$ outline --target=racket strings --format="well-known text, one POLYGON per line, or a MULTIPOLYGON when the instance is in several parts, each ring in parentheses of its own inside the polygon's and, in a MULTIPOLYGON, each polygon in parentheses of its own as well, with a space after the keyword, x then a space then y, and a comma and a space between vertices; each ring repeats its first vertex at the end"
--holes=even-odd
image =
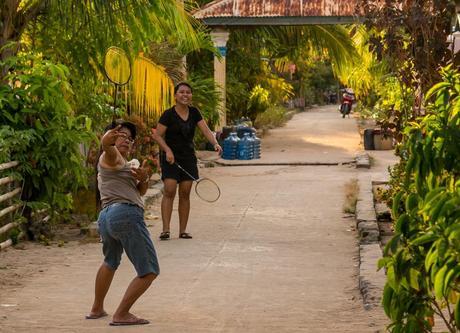
POLYGON ((198 196, 203 200, 209 202, 214 202, 218 200, 221 194, 220 189, 216 183, 210 179, 206 178, 201 178, 203 179, 198 180, 195 186, 195 191, 198 196))
POLYGON ((119 85, 123 85, 127 83, 131 76, 131 63, 124 50, 116 47, 110 47, 107 51, 105 56, 104 63, 104 67, 107 77, 114 83, 119 85))

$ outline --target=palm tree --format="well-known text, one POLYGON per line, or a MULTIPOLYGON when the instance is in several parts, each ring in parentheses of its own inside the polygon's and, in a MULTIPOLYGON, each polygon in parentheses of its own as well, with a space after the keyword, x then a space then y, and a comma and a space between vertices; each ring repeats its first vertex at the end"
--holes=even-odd
MULTIPOLYGON (((122 45, 136 53, 144 47, 148 41, 160 41, 172 34, 182 47, 195 47, 199 44, 195 29, 197 25, 181 3, 175 0, 116 0, 112 1, 100 0, 85 1, 77 0, 0 0, 0 54, 1 68, 0 79, 4 77, 8 70, 7 59, 18 51, 20 46, 29 43, 29 47, 37 47, 36 38, 44 40, 52 33, 60 32, 54 35, 53 40, 56 44, 65 43, 67 47, 68 55, 74 63, 82 64, 98 63, 95 58, 101 55, 109 45, 122 45), (73 43, 74 49, 68 46, 73 43)), ((58 53, 63 51, 58 47, 53 50, 58 53)), ((47 50, 52 53, 51 48, 47 50)))

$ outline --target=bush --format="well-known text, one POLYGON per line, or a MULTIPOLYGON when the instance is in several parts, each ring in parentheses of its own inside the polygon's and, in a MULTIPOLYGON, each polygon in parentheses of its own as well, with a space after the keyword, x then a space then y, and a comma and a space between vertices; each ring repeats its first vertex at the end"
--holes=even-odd
POLYGON ((285 108, 280 106, 272 107, 267 109, 263 112, 258 115, 254 123, 254 126, 259 129, 269 129, 283 126, 292 116, 293 112, 285 108))
POLYGON ((87 183, 88 170, 84 166, 84 160, 79 145, 96 139, 91 133, 91 121, 83 116, 75 116, 65 98, 73 93, 70 88, 67 68, 63 65, 55 64, 33 55, 19 55, 15 57, 10 57, 7 66, 12 69, 5 78, 7 83, 0 85, 0 134, 0 162, 15 160, 19 161, 18 173, 24 181, 22 199, 28 203, 24 212, 30 224, 30 216, 32 208, 52 208, 51 212, 56 213, 63 212, 71 208, 72 202, 70 192, 87 183))
POLYGON ((450 332, 457 332, 460 327, 460 151, 458 147, 460 140, 460 74, 449 67, 441 71, 444 81, 434 86, 427 94, 427 100, 432 101, 427 108, 428 114, 418 123, 411 123, 404 131, 405 137, 400 149, 402 164, 396 168, 392 176, 393 191, 397 191, 392 201, 392 216, 395 221, 395 234, 385 247, 384 258, 380 260, 379 267, 387 268, 387 280, 384 290, 383 303, 386 314, 392 321, 390 328, 392 332, 432 332, 433 314, 438 315, 444 322, 450 332))

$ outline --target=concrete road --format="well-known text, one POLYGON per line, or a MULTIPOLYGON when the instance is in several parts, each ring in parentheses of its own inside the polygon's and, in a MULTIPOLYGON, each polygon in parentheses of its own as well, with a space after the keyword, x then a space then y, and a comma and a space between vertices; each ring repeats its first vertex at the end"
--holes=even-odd
MULTIPOLYGON (((178 239, 177 210, 173 214, 171 241, 157 241, 161 228, 158 203, 154 203, 146 213, 150 230, 160 257, 161 274, 152 286, 133 308, 133 313, 151 320, 151 324, 143 327, 115 328, 107 326, 111 319, 85 320, 84 315, 89 311, 92 300, 94 276, 102 258, 100 244, 71 242, 61 248, 27 244, 24 251, 11 249, 0 254, 0 278, 9 278, 0 284, 0 332, 262 332, 356 332, 376 332, 384 328, 385 319, 380 309, 364 310, 358 289, 358 244, 353 220, 343 215, 344 185, 356 176, 356 170, 350 165, 331 166, 242 166, 207 168, 201 170, 202 175, 216 179, 222 190, 222 198, 215 204, 206 203, 193 196, 189 230, 195 237, 190 240, 178 239)), ((327 160, 341 162, 352 158, 360 140, 353 119, 342 119, 334 106, 297 114, 286 127, 278 129, 265 139, 263 154, 273 160, 283 159, 287 149, 292 159, 305 159, 305 151, 300 149, 296 158, 297 143, 312 150, 311 156, 327 156, 327 160)), ((134 272, 125 256, 106 301, 106 310, 112 314, 134 272)))

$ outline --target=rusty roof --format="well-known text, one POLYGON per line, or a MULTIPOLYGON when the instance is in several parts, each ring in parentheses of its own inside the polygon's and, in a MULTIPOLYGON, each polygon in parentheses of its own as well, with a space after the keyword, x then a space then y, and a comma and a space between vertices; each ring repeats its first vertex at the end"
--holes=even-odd
POLYGON ((194 17, 201 19, 232 17, 236 18, 279 17, 306 17, 310 16, 319 17, 349 17, 354 16, 357 0, 216 0, 205 5, 201 9, 194 13, 194 17))

